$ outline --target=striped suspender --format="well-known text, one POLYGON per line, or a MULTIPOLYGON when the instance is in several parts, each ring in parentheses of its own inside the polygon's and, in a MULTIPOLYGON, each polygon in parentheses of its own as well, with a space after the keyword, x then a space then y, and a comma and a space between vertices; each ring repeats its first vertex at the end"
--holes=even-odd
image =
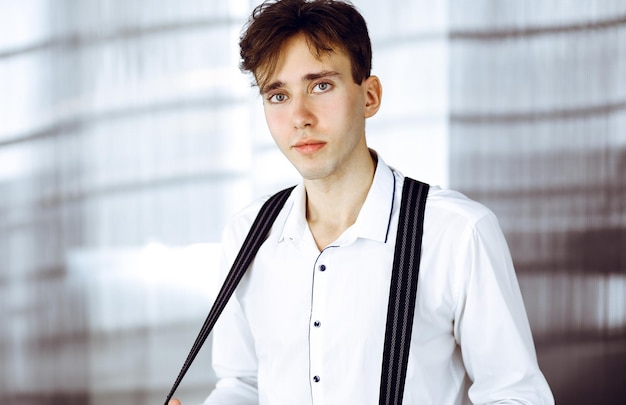
POLYGON ((182 368, 165 401, 166 405, 174 394, 180 383, 208 336, 218 318, 245 272, 250 265, 261 245, 265 240, 275 220, 294 187, 290 187, 276 194, 266 201, 255 219, 247 236, 232 266, 198 335, 182 368))
POLYGON ((412 330, 420 260, 423 225, 426 201, 429 188, 427 184, 406 177, 404 182, 395 248, 387 316, 379 401, 379 405, 398 405, 402 404, 412 330))
MULTIPOLYGON (((383 357, 380 392, 380 405, 400 405, 402 402, 412 327, 418 276, 425 205, 429 185, 405 177, 402 197, 392 272, 383 357)), ((293 187, 275 194, 261 208, 205 321, 176 380, 165 401, 165 405, 169 402, 209 334, 227 302, 267 236, 272 225, 293 188, 293 187)))

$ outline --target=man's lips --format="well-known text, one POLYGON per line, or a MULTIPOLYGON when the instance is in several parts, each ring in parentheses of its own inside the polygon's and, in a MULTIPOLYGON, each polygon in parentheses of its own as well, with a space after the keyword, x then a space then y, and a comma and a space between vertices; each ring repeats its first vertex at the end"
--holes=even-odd
POLYGON ((310 141, 306 141, 300 142, 293 146, 295 150, 302 154, 310 154, 315 152, 323 148, 327 143, 322 141, 316 141, 312 140, 310 141))

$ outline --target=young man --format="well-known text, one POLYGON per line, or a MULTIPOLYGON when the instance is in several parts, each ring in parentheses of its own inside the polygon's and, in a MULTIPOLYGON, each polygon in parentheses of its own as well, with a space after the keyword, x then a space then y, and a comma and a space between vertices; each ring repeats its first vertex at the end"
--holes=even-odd
MULTIPOLYGON (((366 25, 360 14, 349 4, 330 0, 284 0, 264 3, 255 10, 241 40, 242 69, 253 72, 262 96, 267 124, 278 147, 300 173, 303 181, 294 189, 275 222, 270 233, 217 324, 213 344, 214 367, 220 381, 204 404, 303 405, 307 404, 364 405, 378 403, 389 287, 404 175, 388 166, 365 142, 365 120, 378 112, 383 91, 378 77, 370 75, 371 48, 366 25)), ((537 364, 532 338, 508 249, 493 213, 458 193, 431 186, 426 205, 419 282, 403 403, 441 405, 479 403, 553 404, 552 394, 537 364)), ((241 211, 224 232, 222 268, 227 272, 264 199, 241 211)))

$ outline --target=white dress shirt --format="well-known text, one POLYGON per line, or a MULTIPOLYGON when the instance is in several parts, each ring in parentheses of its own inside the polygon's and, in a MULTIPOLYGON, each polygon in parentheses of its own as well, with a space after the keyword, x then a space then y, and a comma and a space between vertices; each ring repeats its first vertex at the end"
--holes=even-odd
MULTIPOLYGON (((356 221, 332 244, 319 252, 305 218, 306 195, 302 183, 296 187, 275 222, 268 239, 263 245, 216 326, 213 344, 213 363, 219 382, 204 404, 219 405, 373 405, 378 404, 387 304, 404 175, 388 167, 379 157, 372 186, 356 221)), ((494 214, 483 206, 456 192, 431 187, 427 201, 416 306, 403 403, 426 405, 471 404, 553 404, 552 394, 537 364, 532 337, 508 248, 494 214)), ((227 273, 262 203, 262 198, 237 215, 224 231, 222 271, 227 273)))

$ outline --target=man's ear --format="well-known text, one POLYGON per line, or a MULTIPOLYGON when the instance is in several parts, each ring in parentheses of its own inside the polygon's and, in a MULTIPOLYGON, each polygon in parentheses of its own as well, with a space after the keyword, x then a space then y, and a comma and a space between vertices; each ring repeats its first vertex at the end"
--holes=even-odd
POLYGON ((382 95, 382 85, 378 77, 372 75, 364 80, 362 84, 365 94, 364 118, 369 118, 375 115, 379 109, 381 105, 382 95))

